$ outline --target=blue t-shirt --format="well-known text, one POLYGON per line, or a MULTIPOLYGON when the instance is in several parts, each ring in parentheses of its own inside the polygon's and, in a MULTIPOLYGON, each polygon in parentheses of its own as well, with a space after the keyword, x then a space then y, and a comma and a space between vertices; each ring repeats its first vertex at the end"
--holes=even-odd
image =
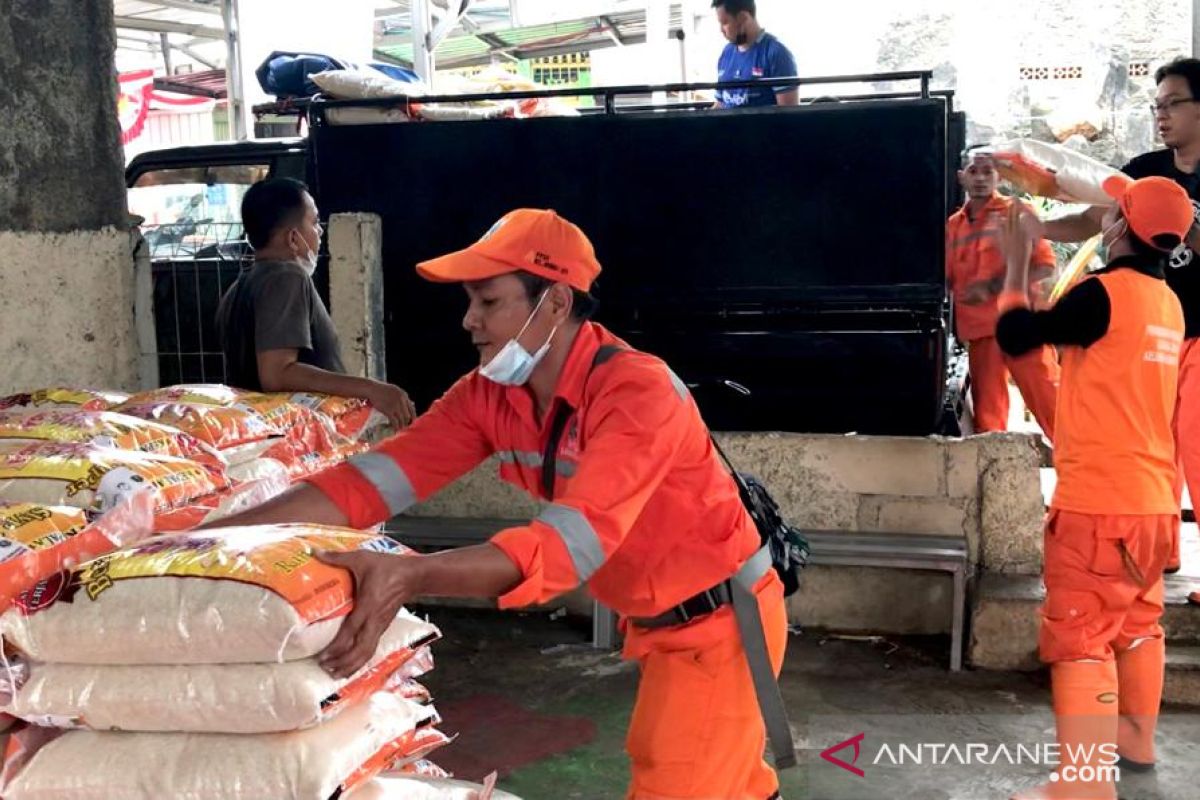
MULTIPOLYGON (((764 31, 750 48, 744 51, 740 50, 736 44, 728 43, 718 61, 718 82, 767 78, 794 77, 798 75, 796 64, 792 54, 776 37, 764 31)), ((790 91, 796 87, 786 87, 777 89, 753 87, 717 90, 716 100, 724 107, 777 105, 776 93, 790 91)))

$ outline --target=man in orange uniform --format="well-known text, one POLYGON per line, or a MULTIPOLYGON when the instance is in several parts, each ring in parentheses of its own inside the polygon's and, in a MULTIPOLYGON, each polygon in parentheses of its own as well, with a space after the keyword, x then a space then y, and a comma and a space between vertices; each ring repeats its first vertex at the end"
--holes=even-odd
MULTIPOLYGON (((1166 148, 1138 155, 1120 169, 1133 179, 1160 175, 1178 183, 1191 196, 1196 214, 1200 214, 1200 59, 1180 57, 1162 66, 1155 72, 1156 96, 1150 107, 1158 133, 1166 148)), ((1174 420, 1177 449, 1176 497, 1181 500, 1185 482, 1193 505, 1200 504, 1200 262, 1183 257, 1175 260, 1167 271, 1167 282, 1180 298, 1184 311, 1187 330, 1181 357, 1179 391, 1174 420)), ((1073 242, 1087 239, 1099 232, 1103 210, 1092 206, 1085 211, 1044 222, 1043 235, 1054 241, 1073 242)), ((1200 252, 1200 223, 1194 222, 1186 243, 1194 253, 1200 252)), ((1180 546, 1177 540, 1168 571, 1175 572, 1181 568, 1180 546)), ((1191 601, 1200 606, 1200 592, 1195 592, 1191 601)))
MULTIPOLYGON (((995 330, 997 315, 996 302, 1004 277, 1004 261, 997 244, 998 221, 1004 217, 1014 200, 997 194, 998 175, 989 156, 984 151, 967 151, 958 177, 967 195, 967 203, 948 220, 946 235, 946 266, 948 287, 954 300, 956 336, 967 345, 975 431, 1006 431, 1009 412, 1008 377, 1011 373, 1029 409, 1048 438, 1054 439, 1054 420, 1059 369, 1053 348, 1041 347, 1017 357, 1007 355, 996 345, 995 330)), ((1056 261, 1049 244, 1039 240, 1032 254, 1033 268, 1030 283, 1037 295, 1037 285, 1052 276, 1056 261)))
POLYGON ((1193 211, 1185 191, 1167 178, 1153 177, 1135 181, 1121 175, 1109 180, 1104 188, 1118 202, 1104 214, 1104 237, 1109 253, 1106 269, 1077 285, 1048 311, 1030 311, 1025 285, 1027 256, 1039 226, 1026 210, 1003 234, 1008 267, 996 337, 1004 351, 1015 356, 1050 343, 1062 347, 1063 367, 1055 458, 1059 479, 1046 524, 1044 579, 1047 591, 1040 638, 1040 655, 1051 667, 1053 702, 1061 748, 1060 768, 1050 783, 1017 797, 1026 800, 1041 798, 1116 798, 1112 772, 1106 771, 1119 756, 1121 769, 1140 772, 1154 766, 1154 735, 1164 677, 1163 572, 1171 554, 1177 521, 1173 418, 1185 325, 1180 301, 1164 281, 1167 257, 1189 233, 1193 211))
POLYGON ((392 517, 498 453, 502 479, 552 503, 529 524, 500 531, 487 544, 405 559, 366 552, 326 557, 354 574, 357 603, 321 660, 334 675, 345 676, 366 662, 399 606, 424 595, 496 597, 503 609, 545 602, 585 582, 596 599, 623 615, 626 657, 640 660, 642 680, 627 741, 633 769, 629 798, 763 799, 777 796, 778 778, 764 760, 765 730, 730 599, 732 581, 756 597, 773 673, 778 676, 786 643, 786 613, 779 579, 730 475, 720 463, 692 396, 663 361, 630 348, 587 317, 595 303, 588 292, 600 269, 590 242, 578 228, 551 211, 520 209, 502 218, 477 244, 417 267, 428 280, 463 283, 470 303, 462 324, 480 353, 481 366, 461 379, 408 429, 376 448, 225 524, 303 521, 364 527, 392 517), (552 471, 544 470, 555 426, 563 432, 552 471))

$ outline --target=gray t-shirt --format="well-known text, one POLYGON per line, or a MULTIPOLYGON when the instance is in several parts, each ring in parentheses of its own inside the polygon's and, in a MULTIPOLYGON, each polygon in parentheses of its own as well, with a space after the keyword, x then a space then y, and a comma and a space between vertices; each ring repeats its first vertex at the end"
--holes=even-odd
POLYGON ((233 387, 261 391, 257 365, 257 353, 279 349, 296 349, 299 362, 334 372, 345 373, 338 337, 327 310, 311 279, 298 263, 281 261, 258 261, 244 271, 222 299, 217 314, 217 325, 226 362, 226 380, 233 387))

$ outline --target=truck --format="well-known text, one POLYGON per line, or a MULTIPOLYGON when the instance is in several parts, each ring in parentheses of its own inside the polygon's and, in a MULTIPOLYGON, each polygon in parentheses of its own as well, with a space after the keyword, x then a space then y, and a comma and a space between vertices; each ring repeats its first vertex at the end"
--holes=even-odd
MULTIPOLYGON (((247 186, 270 175, 305 180, 323 215, 370 211, 382 219, 387 376, 424 408, 474 365, 475 354, 459 325, 466 304, 460 288, 425 283, 414 272, 416 262, 467 246, 513 207, 553 208, 590 235, 604 269, 594 289, 600 303, 597 319, 631 344, 663 358, 690 387, 713 429, 916 435, 957 432, 964 369, 953 345, 945 284, 944 224, 959 194, 955 176, 966 120, 953 106, 953 93, 930 91, 928 72, 793 79, 782 83, 884 89, 806 98, 799 107, 713 110, 694 103, 659 107, 625 99, 711 88, 712 84, 507 93, 501 97, 549 97, 585 91, 603 98, 595 112, 568 117, 336 125, 334 108, 395 106, 399 100, 330 101, 317 98, 295 105, 308 121, 308 136, 174 148, 141 154, 126 169, 131 211, 142 217, 153 273, 155 337, 160 383, 222 381, 224 372, 213 320, 218 301, 250 257, 238 223, 238 203, 247 186)), ((328 292, 325 259, 316 274, 319 291, 328 292)), ((422 98, 422 102, 462 102, 456 98, 422 98)))

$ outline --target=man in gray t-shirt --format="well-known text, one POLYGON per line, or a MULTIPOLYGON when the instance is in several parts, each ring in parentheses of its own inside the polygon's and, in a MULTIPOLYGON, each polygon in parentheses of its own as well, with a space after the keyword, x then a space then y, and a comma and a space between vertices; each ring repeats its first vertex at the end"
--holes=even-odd
POLYGON ((255 184, 247 192, 242 204, 243 227, 256 256, 252 265, 244 271, 222 299, 216 318, 225 357, 228 382, 235 387, 268 392, 318 392, 365 399, 399 427, 404 427, 416 416, 413 405, 404 390, 387 383, 346 375, 337 334, 327 310, 312 281, 322 232, 315 203, 303 183, 280 177, 255 184))

